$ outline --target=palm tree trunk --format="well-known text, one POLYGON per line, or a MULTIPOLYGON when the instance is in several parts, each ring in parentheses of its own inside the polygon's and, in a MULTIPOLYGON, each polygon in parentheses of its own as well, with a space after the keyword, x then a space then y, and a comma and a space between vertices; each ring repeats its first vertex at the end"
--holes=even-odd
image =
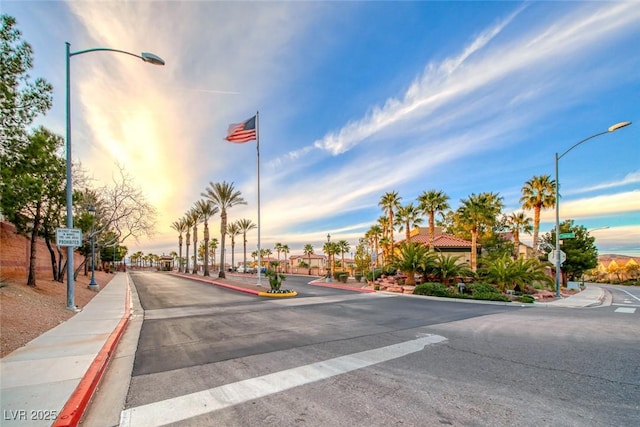
POLYGON ((429 249, 430 251, 434 251, 434 247, 435 221, 435 212, 429 212, 429 249))
POLYGON ((541 206, 536 205, 534 211, 534 222, 533 243, 534 250, 537 254, 538 250, 538 240, 539 230, 540 216, 541 206))
POLYGON ((475 228, 471 230, 472 234, 471 255, 471 268, 473 272, 476 272, 477 268, 477 229, 475 228))
POLYGON ((225 246, 225 242, 227 222, 227 216, 226 211, 224 208, 221 212, 221 223, 220 227, 221 237, 221 247, 220 264, 220 268, 218 278, 226 278, 225 271, 224 272, 225 267, 224 262, 225 246))

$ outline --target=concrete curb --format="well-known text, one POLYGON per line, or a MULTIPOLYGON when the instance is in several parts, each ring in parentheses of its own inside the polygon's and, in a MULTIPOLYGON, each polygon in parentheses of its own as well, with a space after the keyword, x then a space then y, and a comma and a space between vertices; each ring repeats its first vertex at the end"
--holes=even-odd
POLYGON ((172 275, 188 279, 196 280, 201 282, 210 284, 226 288, 259 296, 260 292, 253 290, 240 287, 217 282, 213 279, 208 279, 197 276, 191 275, 187 275, 179 273, 169 273, 172 275))
POLYGON ((348 290, 356 292, 371 293, 376 292, 375 290, 363 288, 357 288, 351 287, 344 285, 330 283, 324 282, 319 282, 313 281, 308 283, 313 286, 319 286, 333 288, 337 289, 348 290))
POLYGON ((129 277, 127 273, 127 286, 125 300, 125 312, 122 318, 101 349, 69 399, 52 425, 52 427, 58 427, 77 426, 82 418, 90 400, 102 378, 113 355, 119 341, 125 330, 130 318, 131 301, 129 277))

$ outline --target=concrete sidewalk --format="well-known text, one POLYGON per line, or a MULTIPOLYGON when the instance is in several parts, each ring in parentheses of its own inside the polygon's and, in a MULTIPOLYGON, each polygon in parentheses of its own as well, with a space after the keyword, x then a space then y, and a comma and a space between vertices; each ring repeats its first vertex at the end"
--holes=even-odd
MULTIPOLYGON (((131 304, 130 300, 129 279, 127 273, 117 273, 115 277, 99 292, 81 312, 0 360, 0 407, 2 411, 1 426, 74 426, 78 424, 114 352, 119 339, 128 324, 131 304)), ((532 306, 565 307, 589 307, 602 304, 606 293, 599 286, 588 286, 585 290, 573 296, 548 303, 537 303, 532 306)), ((455 300, 467 303, 471 300, 455 300)))
POLYGON ((0 407, 2 411, 1 426, 64 426, 77 424, 106 367, 119 339, 127 324, 130 311, 128 274, 118 272, 115 277, 93 298, 82 311, 0 360, 0 407))

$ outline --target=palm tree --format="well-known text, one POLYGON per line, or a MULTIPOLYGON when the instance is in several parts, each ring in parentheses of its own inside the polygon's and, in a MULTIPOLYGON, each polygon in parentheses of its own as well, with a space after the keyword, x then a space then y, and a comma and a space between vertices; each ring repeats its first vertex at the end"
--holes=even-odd
POLYGON ((195 209, 199 212, 203 222, 204 226, 204 258, 203 256, 204 263, 204 267, 203 276, 210 276, 209 267, 209 234, 208 221, 211 217, 219 212, 218 207, 213 205, 213 203, 209 200, 200 200, 196 202, 195 209))
POLYGON ((242 233, 243 237, 243 266, 246 270, 246 250, 247 240, 246 236, 248 231, 256 228, 256 224, 255 224, 249 219, 243 218, 239 220, 238 219, 237 223, 242 233))
POLYGON ((191 225, 193 229, 193 244, 194 260, 192 274, 197 274, 198 269, 197 254, 197 225, 201 222, 202 218, 201 213, 193 206, 186 214, 190 221, 191 225))
POLYGON ((341 266, 343 271, 346 271, 344 256, 345 253, 349 252, 350 248, 350 245, 348 241, 344 240, 341 240, 337 242, 337 248, 336 246, 337 251, 341 253, 341 266))
POLYGON ((374 266, 377 267, 378 265, 378 261, 379 241, 383 234, 381 225, 374 225, 367 231, 368 237, 371 241, 371 245, 375 252, 375 257, 374 266))
POLYGON ((303 249, 303 254, 308 257, 308 274, 311 275, 311 261, 310 263, 311 255, 315 253, 314 252, 313 246, 310 244, 306 244, 303 249))
POLYGON ((427 247, 421 244, 413 242, 406 241, 399 244, 397 251, 392 258, 391 265, 396 268, 407 276, 405 283, 408 286, 415 286, 415 275, 417 271, 426 271, 433 261, 434 255, 430 253, 427 247))
POLYGON ((405 230, 405 241, 408 242, 410 241, 410 234, 411 228, 415 227, 422 223, 421 210, 415 207, 412 202, 407 205, 398 208, 396 221, 395 225, 399 226, 399 231, 405 230))
POLYGON ((448 202, 449 198, 443 191, 437 190, 431 190, 423 192, 418 198, 419 207, 429 218, 429 247, 430 251, 434 251, 435 225, 435 217, 436 213, 445 211, 450 208, 448 202))
POLYGON ((234 189, 233 183, 228 183, 225 180, 221 183, 215 183, 211 182, 202 196, 211 200, 220 210, 221 222, 220 230, 221 236, 221 252, 220 261, 221 266, 219 276, 221 278, 225 278, 224 265, 225 239, 227 227, 227 210, 236 205, 247 203, 241 196, 241 192, 234 189))
MULTIPOLYGON (((172 264, 171 269, 173 270, 175 262, 175 261, 178 257, 178 253, 174 252, 176 251, 171 251, 169 255, 172 257, 172 264)), ((115 258, 114 261, 115 263, 115 258)))
POLYGON ((496 218, 502 208, 502 204, 501 197, 494 193, 480 193, 479 195, 471 194, 468 199, 461 200, 462 204, 458 210, 458 214, 461 221, 471 233, 472 246, 471 249, 471 268, 474 273, 477 268, 477 241, 479 233, 496 222, 496 218))
POLYGON ((330 267, 330 277, 334 277, 334 260, 333 256, 337 253, 339 252, 338 246, 336 242, 326 242, 323 246, 323 251, 328 257, 328 259, 330 267))
POLYGON ((400 208, 400 202, 401 198, 395 190, 394 192, 388 192, 383 195, 378 204, 380 206, 387 211, 388 223, 387 234, 390 244, 391 250, 393 250, 394 242, 393 232, 394 220, 394 209, 400 208))
POLYGON ((281 251, 284 256, 285 262, 285 273, 287 272, 288 268, 287 269, 288 265, 287 256, 289 254, 290 250, 289 246, 285 244, 281 246, 281 251))
POLYGON ((231 222, 233 223, 228 224, 227 230, 227 234, 229 235, 231 239, 231 244, 232 254, 231 265, 233 269, 235 265, 234 255, 235 253, 235 237, 241 234, 241 231, 237 223, 238 222, 231 222))
MULTIPOLYGON (((274 245, 274 249, 277 253, 278 265, 278 270, 280 266, 280 254, 282 249, 282 245, 281 243, 277 243, 274 245)), ((277 269, 276 271, 278 271, 277 269)))
POLYGON ((190 241, 191 237, 190 232, 194 224, 194 221, 188 211, 183 218, 187 229, 186 232, 186 249, 185 262, 186 260, 184 272, 188 274, 189 268, 189 251, 190 241))
POLYGON ((459 263, 460 256, 455 256, 440 254, 438 254, 430 271, 446 286, 448 286, 451 280, 460 277, 467 277, 473 275, 473 271, 466 262, 459 263))
POLYGON ((495 284, 504 292, 506 288, 514 290, 517 287, 524 292, 526 285, 535 282, 543 282, 548 285, 552 283, 553 279, 546 274, 544 265, 536 259, 529 259, 525 260, 521 258, 513 260, 506 255, 502 257, 491 261, 483 272, 483 277, 491 283, 495 284))
POLYGON ((180 262, 178 272, 182 272, 183 266, 181 261, 182 257, 183 233, 188 229, 185 222, 183 217, 177 221, 174 221, 171 225, 172 228, 179 233, 179 258, 180 262))
POLYGON ((211 258, 213 267, 215 267, 215 254, 216 250, 218 247, 218 239, 216 238, 212 238, 209 242, 209 250, 210 250, 212 254, 211 258))
POLYGON ((532 230, 531 218, 527 217, 524 212, 514 212, 506 218, 506 222, 509 228, 513 235, 515 250, 514 258, 518 258, 519 249, 520 241, 520 232, 524 232, 530 235, 532 230))
POLYGON ((542 209, 551 208, 555 207, 555 180, 552 180, 549 175, 544 175, 540 176, 535 176, 531 179, 526 181, 522 189, 522 197, 519 199, 524 210, 534 210, 533 229, 533 244, 534 250, 538 251, 540 213, 542 209))

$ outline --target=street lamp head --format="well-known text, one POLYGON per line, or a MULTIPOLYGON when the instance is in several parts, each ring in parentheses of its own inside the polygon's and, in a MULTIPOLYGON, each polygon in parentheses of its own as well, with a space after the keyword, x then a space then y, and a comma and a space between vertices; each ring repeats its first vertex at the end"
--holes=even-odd
POLYGON ((95 215, 96 210, 94 206, 92 205, 91 204, 88 208, 88 212, 93 216, 95 215))
POLYGON ((631 125, 633 123, 630 121, 623 121, 625 122, 620 122, 613 125, 608 128, 608 132, 613 132, 621 128, 631 125))
POLYGON ((156 55, 152 53, 146 52, 142 52, 141 55, 141 59, 145 62, 155 65, 159 65, 163 66, 165 65, 165 61, 163 59, 156 55))
POLYGON ((330 242, 330 237, 331 237, 329 233, 327 235, 327 242, 330 242))

